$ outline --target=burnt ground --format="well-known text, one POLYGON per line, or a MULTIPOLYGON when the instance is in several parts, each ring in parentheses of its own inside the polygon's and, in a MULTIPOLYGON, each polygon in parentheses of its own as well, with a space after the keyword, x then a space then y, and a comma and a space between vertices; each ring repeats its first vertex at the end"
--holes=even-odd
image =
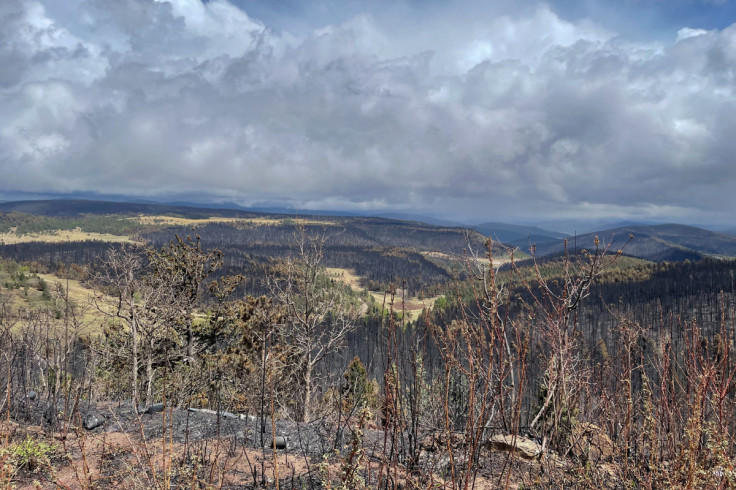
POLYGON ((345 482, 345 488, 377 488, 379 480, 396 488, 454 488, 447 482, 454 478, 456 482, 469 478, 469 488, 555 488, 562 484, 568 487, 588 488, 593 487, 606 488, 606 474, 596 471, 580 474, 566 470, 567 463, 559 458, 525 459, 507 452, 483 449, 477 462, 466 464, 463 441, 453 440, 450 445, 440 437, 425 437, 414 465, 400 459, 401 445, 409 440, 406 434, 400 435, 393 446, 378 427, 364 427, 356 439, 357 428, 326 419, 304 424, 280 420, 274 421, 276 438, 272 437, 272 423, 268 418, 264 431, 258 418, 172 408, 160 412, 156 406, 151 413, 137 414, 130 405, 80 406, 75 421, 65 425, 62 421, 52 430, 45 421, 49 414, 38 405, 27 407, 25 420, 5 423, 3 433, 11 440, 21 440, 29 435, 54 445, 56 449, 47 462, 17 469, 11 479, 16 488, 33 488, 34 481, 42 488, 216 488, 239 489, 274 488, 278 478, 280 488, 294 489, 325 488, 325 481, 345 482), (272 448, 275 439, 287 446, 274 452, 272 448), (260 446, 262 434, 268 448, 260 446), (478 470, 466 475, 463 468, 478 470))

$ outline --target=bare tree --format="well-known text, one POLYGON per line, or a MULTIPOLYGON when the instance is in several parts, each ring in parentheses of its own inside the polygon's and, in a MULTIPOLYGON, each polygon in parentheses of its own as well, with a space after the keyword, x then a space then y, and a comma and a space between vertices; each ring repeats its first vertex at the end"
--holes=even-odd
POLYGON ((183 346, 186 350, 174 356, 190 363, 196 355, 193 317, 201 286, 207 276, 219 267, 221 252, 206 252, 200 247, 199 238, 183 240, 178 237, 160 251, 138 247, 131 247, 118 250, 110 249, 104 260, 97 281, 110 296, 99 294, 95 297, 95 304, 98 310, 118 327, 117 335, 129 340, 133 404, 140 402, 140 388, 141 350, 145 356, 146 405, 153 403, 153 388, 156 365, 161 363, 165 346, 183 346))
POLYGON ((580 258, 570 257, 565 240, 562 277, 556 284, 550 284, 543 276, 538 263, 534 263, 534 276, 536 291, 530 284, 524 283, 532 298, 531 306, 540 320, 536 328, 540 331, 542 342, 547 346, 546 366, 541 405, 530 424, 530 429, 541 433, 543 440, 543 450, 549 438, 553 438, 559 444, 564 437, 565 425, 577 408, 580 393, 585 389, 590 373, 583 361, 576 313, 582 301, 589 296, 591 287, 595 279, 621 256, 622 249, 609 254, 609 245, 603 247, 595 236, 593 251, 582 250, 580 258), (542 421, 547 421, 546 426, 539 430, 542 421))
POLYGON ((143 267, 141 250, 136 247, 127 247, 119 250, 113 248, 109 249, 101 265, 100 271, 96 277, 96 281, 110 296, 99 293, 94 296, 94 304, 97 310, 104 316, 127 327, 130 337, 131 360, 130 364, 132 384, 132 403, 136 407, 140 399, 138 373, 139 368, 140 322, 140 302, 135 299, 141 288, 140 277, 143 271, 143 267))
POLYGON ((270 278, 272 292, 278 303, 284 308, 285 320, 282 326, 281 334, 285 343, 291 346, 297 374, 300 378, 301 402, 298 417, 301 421, 310 421, 313 391, 315 384, 314 374, 315 368, 329 353, 334 352, 340 348, 347 334, 355 329, 355 309, 344 292, 330 282, 326 276, 322 264, 326 234, 309 235, 304 225, 299 225, 295 234, 296 255, 288 257, 284 262, 279 274, 270 278))

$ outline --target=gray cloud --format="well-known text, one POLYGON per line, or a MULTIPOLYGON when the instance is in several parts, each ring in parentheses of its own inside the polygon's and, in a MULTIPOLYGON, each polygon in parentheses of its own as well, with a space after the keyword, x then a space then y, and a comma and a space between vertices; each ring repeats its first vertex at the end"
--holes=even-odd
POLYGON ((407 18, 405 30, 395 29, 397 24, 363 13, 337 24, 325 24, 301 36, 272 28, 224 0, 159 2, 146 0, 18 0, 0 5, 0 108, 0 192, 96 192, 161 197, 186 194, 249 204, 282 202, 303 208, 410 209, 472 219, 538 219, 585 216, 724 221, 736 210, 731 195, 736 189, 734 68, 736 60, 736 25, 720 31, 675 28, 670 42, 647 43, 628 40, 587 20, 569 23, 545 5, 466 24, 435 7, 422 23, 407 18))

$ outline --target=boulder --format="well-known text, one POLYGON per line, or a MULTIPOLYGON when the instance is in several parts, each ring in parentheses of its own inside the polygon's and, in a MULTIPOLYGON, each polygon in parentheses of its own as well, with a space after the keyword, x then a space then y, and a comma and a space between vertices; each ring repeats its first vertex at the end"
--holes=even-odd
POLYGON ((571 446, 570 453, 576 457, 583 460, 595 462, 610 460, 613 456, 614 452, 614 444, 605 432, 599 426, 589 423, 580 423, 574 428, 570 437, 570 442, 571 446))
POLYGON ((82 422, 83 428, 87 430, 92 430, 103 425, 106 421, 105 417, 95 414, 89 414, 84 417, 82 422))
POLYGON ((288 438, 284 436, 275 436, 270 446, 273 448, 274 444, 276 449, 286 449, 287 447, 288 442, 288 438))
POLYGON ((532 439, 526 437, 509 435, 498 434, 491 437, 486 443, 486 447, 491 450, 499 451, 512 452, 525 459, 533 459, 539 457, 541 453, 541 445, 532 439))
POLYGON ((420 444, 420 448, 425 451, 432 452, 436 452, 439 448, 439 442, 438 438, 433 435, 435 434, 428 434, 421 440, 420 444))
POLYGON ((157 403, 148 407, 143 410, 141 410, 141 413, 152 414, 156 413, 163 412, 164 408, 164 404, 162 403, 157 403))
POLYGON ((195 413, 200 413, 215 416, 219 416, 223 418, 238 419, 244 418, 241 415, 226 411, 217 411, 209 409, 199 409, 189 407, 188 411, 195 413))

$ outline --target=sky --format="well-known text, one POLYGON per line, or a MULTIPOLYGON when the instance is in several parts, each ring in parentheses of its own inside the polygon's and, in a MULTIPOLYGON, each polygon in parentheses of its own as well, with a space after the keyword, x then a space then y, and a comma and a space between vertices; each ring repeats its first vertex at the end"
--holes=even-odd
POLYGON ((734 0, 560 0, 551 2, 440 0, 167 0, 1 0, 0 5, 0 199, 49 196, 117 196, 164 201, 230 202, 245 206, 270 206, 341 211, 418 213, 463 221, 547 222, 553 220, 623 220, 734 225, 736 210, 736 11, 734 0))

